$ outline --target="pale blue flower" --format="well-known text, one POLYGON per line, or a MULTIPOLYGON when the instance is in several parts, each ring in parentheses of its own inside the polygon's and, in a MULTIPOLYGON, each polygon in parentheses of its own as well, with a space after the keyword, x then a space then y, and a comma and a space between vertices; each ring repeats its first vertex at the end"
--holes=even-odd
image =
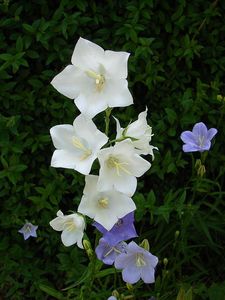
POLYGON ((133 284, 137 282, 141 279, 146 283, 153 283, 155 280, 155 268, 158 262, 158 258, 132 241, 127 245, 125 253, 122 253, 116 257, 114 265, 118 269, 122 269, 122 277, 124 281, 128 283, 133 284))
POLYGON ((27 240, 30 236, 35 237, 37 237, 37 235, 36 231, 38 227, 39 226, 36 226, 31 223, 27 222, 18 232, 22 234, 23 234, 24 240, 27 240))
POLYGON ((183 146, 183 151, 186 152, 193 152, 197 151, 202 152, 210 149, 211 145, 211 140, 216 134, 218 129, 212 128, 208 130, 206 126, 203 122, 201 122, 195 124, 192 131, 184 131, 180 136, 182 140, 185 144, 183 146))

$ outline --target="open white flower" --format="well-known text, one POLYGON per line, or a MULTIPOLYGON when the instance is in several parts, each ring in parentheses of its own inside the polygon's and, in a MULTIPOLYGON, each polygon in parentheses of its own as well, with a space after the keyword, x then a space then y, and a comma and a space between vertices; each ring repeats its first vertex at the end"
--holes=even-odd
POLYGON ((86 175, 85 180, 86 184, 83 192, 84 194, 81 200, 80 204, 77 211, 92 218, 97 222, 101 224, 102 226, 108 230, 110 230, 118 220, 136 209, 135 204, 131 198, 124 194, 119 192, 114 189, 109 190, 104 192, 98 192, 97 187, 98 176, 92 175, 86 175))
POLYGON ((60 125, 55 126, 50 129, 50 133, 53 141, 53 143, 56 149, 53 154, 51 162, 51 166, 56 167, 61 167, 65 168, 74 169, 81 173, 85 175, 89 174, 92 165, 97 156, 97 153, 102 146, 108 141, 108 137, 105 134, 98 130, 96 126, 91 119, 88 118, 81 114, 74 121, 73 126, 68 124, 60 125))
POLYGON ((152 129, 147 123, 146 116, 147 118, 147 107, 145 111, 140 113, 137 120, 128 125, 126 128, 121 128, 120 125, 119 121, 115 118, 117 125, 117 134, 116 139, 124 138, 126 137, 130 137, 137 153, 141 155, 145 155, 150 154, 153 158, 154 160, 154 156, 153 149, 159 149, 149 144, 153 135, 152 133, 152 129))
POLYGON ((84 233, 85 223, 84 218, 80 215, 76 213, 68 215, 64 215, 60 209, 57 213, 57 217, 51 221, 50 220, 50 225, 54 230, 58 231, 62 231, 61 237, 62 241, 62 243, 66 246, 70 246, 76 243, 77 243, 78 247, 79 247, 83 249, 82 240, 84 233))
POLYGON ((98 158, 100 163, 100 167, 98 184, 98 188, 100 191, 104 191, 115 188, 117 190, 130 196, 134 194, 137 185, 137 181, 136 177, 140 177, 150 168, 151 164, 136 153, 132 143, 130 139, 128 139, 118 143, 113 147, 106 148, 99 151, 98 158))
POLYGON ((100 112, 105 110, 108 107, 122 107, 127 106, 133 103, 133 99, 128 89, 127 76, 127 64, 129 53, 125 52, 117 52, 108 50, 104 51, 104 49, 94 43, 82 38, 79 38, 74 50, 72 57, 72 65, 68 65, 63 71, 53 78, 51 83, 59 92, 68 97, 75 100, 75 104, 82 113, 92 118, 100 112))

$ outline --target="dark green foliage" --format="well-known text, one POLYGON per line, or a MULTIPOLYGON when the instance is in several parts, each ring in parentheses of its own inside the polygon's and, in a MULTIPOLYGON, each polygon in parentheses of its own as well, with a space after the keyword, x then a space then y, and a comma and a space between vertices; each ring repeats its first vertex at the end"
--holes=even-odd
MULTIPOLYGON (((0 135, 1 157, 0 184, 1 206, 0 215, 2 235, 0 241, 1 272, 0 279, 0 298, 13 300, 26 299, 107 299, 115 288, 126 295, 133 294, 138 299, 148 299, 153 295, 161 300, 188 300, 197 299, 224 300, 225 231, 224 220, 225 179, 224 131, 225 100, 217 99, 218 94, 225 95, 224 75, 225 71, 225 25, 224 20, 225 2, 204 0, 192 1, 154 1, 150 0, 100 1, 75 0, 45 1, 2 0, 0 4, 0 98, 1 102, 0 123, 0 135), (80 36, 97 43, 106 49, 130 51, 129 68, 129 86, 134 98, 133 107, 113 109, 113 113, 125 126, 148 106, 150 123, 154 131, 153 144, 158 147, 151 169, 138 182, 138 190, 133 198, 137 205, 136 226, 140 236, 138 242, 145 238, 149 240, 152 253, 158 256, 160 261, 157 270, 156 284, 148 286, 139 282, 134 290, 128 291, 121 279, 120 273, 111 268, 104 268, 98 261, 90 262, 83 251, 74 246, 66 248, 61 244, 60 235, 48 226, 58 209, 66 212, 76 209, 81 197, 85 178, 76 172, 49 167, 53 148, 48 130, 54 125, 72 123, 78 111, 71 100, 59 94, 50 84, 51 79, 69 63, 76 42, 80 36), (213 146, 205 160, 206 174, 200 179, 193 164, 200 154, 183 154, 180 135, 183 130, 191 130, 194 123, 204 121, 208 128, 214 127, 218 129, 213 146), (18 231, 26 219, 38 226, 38 238, 24 241, 18 231)), ((86 232, 94 245, 94 231, 89 224, 86 232)), ((94 119, 103 131, 103 113, 94 119)), ((115 121, 110 121, 110 135, 115 134, 115 121)))

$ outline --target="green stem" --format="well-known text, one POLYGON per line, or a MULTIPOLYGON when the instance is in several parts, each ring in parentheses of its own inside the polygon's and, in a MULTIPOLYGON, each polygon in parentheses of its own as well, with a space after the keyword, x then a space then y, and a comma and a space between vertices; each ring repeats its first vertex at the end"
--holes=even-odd
POLYGON ((113 108, 108 107, 105 112, 106 113, 105 118, 105 133, 108 137, 109 130, 110 116, 112 109, 113 108))

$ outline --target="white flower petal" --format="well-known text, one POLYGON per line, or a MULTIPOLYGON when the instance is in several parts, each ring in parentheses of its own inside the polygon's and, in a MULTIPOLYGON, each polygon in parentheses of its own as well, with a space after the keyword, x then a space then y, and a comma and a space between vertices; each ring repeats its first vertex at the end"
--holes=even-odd
POLYGON ((141 157, 137 154, 135 154, 132 158, 132 164, 130 164, 129 169, 132 174, 137 177, 139 177, 143 175, 151 166, 151 164, 146 160, 141 157))
POLYGON ((107 101, 106 103, 107 97, 106 99, 103 95, 102 97, 102 93, 94 94, 94 92, 91 96, 91 94, 82 93, 74 101, 80 112, 87 116, 87 117, 92 118, 99 113, 103 111, 107 108, 107 101))
POLYGON ((109 231, 110 230, 111 230, 114 225, 118 222, 118 218, 112 209, 108 210, 103 211, 100 213, 96 214, 94 220, 100 224, 109 231))
POLYGON ((75 169, 77 160, 77 156, 76 153, 65 150, 55 150, 52 157, 51 162, 51 166, 54 167, 58 168, 59 167, 71 169, 75 169))
MULTIPOLYGON (((114 181, 114 185, 115 189, 131 197, 135 193, 137 186, 137 180, 135 176, 123 175, 121 179, 119 176, 116 177, 114 181)), ((102 185, 103 187, 103 184, 102 185)))
POLYGON ((85 137, 92 149, 98 149, 98 150, 108 141, 108 137, 105 134, 98 130, 96 126, 93 121, 89 118, 82 114, 75 119, 73 125, 76 132, 80 137, 85 137))
POLYGON ((61 231, 63 230, 64 220, 62 217, 57 217, 55 218, 49 223, 52 228, 57 231, 61 231))
POLYGON ((131 94, 128 88, 128 84, 126 79, 115 80, 113 79, 107 79, 105 83, 104 90, 103 88, 104 97, 107 97, 106 100, 109 107, 124 107, 133 104, 133 99, 131 94))
POLYGON ((111 193, 111 210, 113 210, 117 217, 120 218, 124 217, 124 216, 133 211, 136 209, 136 206, 133 200, 128 196, 122 193, 116 192, 118 191, 113 191, 113 193, 111 193))
POLYGON ((113 51, 107 50, 106 49, 105 54, 104 66, 106 70, 106 77, 109 76, 110 78, 119 79, 126 79, 127 77, 127 65, 128 59, 130 54, 126 52, 117 52, 113 51))
POLYGON ((61 237, 62 241, 65 246, 70 246, 78 242, 79 240, 79 245, 81 245, 81 241, 83 236, 83 232, 75 230, 74 231, 72 230, 70 231, 64 230, 61 235, 61 237))
POLYGON ((74 146, 72 144, 72 138, 74 134, 74 129, 72 125, 65 124, 63 125, 57 125, 51 128, 50 130, 50 134, 54 145, 56 149, 73 150, 74 148, 74 146))
POLYGON ((80 86, 74 83, 77 81, 81 82, 80 81, 80 77, 83 77, 82 72, 78 69, 72 65, 68 65, 64 70, 54 77, 51 83, 57 91, 71 99, 75 99, 78 95, 80 91, 80 86))
POLYGON ((85 177, 85 186, 83 191, 84 195, 93 195, 93 194, 96 189, 96 187, 99 176, 93 175, 88 175, 86 176, 85 177))
POLYGON ((72 64, 84 70, 97 70, 99 66, 99 64, 103 62, 104 56, 104 51, 101 47, 94 43, 80 37, 75 47, 72 57, 72 64))

